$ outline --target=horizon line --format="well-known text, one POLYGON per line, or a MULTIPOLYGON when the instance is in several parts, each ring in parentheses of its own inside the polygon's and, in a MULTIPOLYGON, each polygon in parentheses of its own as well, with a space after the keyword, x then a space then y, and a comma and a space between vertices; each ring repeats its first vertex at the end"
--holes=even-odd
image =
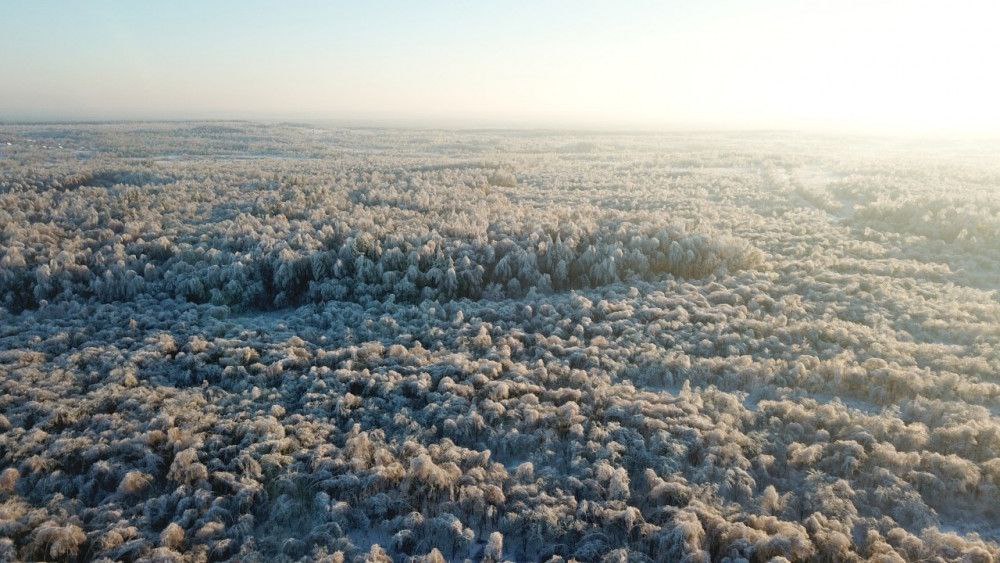
POLYGON ((305 126, 330 126, 347 129, 392 130, 487 131, 525 131, 588 134, 692 134, 715 133, 770 134, 798 134, 814 136, 846 136, 895 139, 1000 140, 1000 132, 941 128, 929 128, 904 130, 900 128, 845 126, 841 127, 790 125, 782 126, 724 125, 705 123, 659 123, 647 125, 610 121, 599 123, 583 120, 497 119, 412 117, 408 118, 390 117, 295 117, 291 116, 227 117, 174 117, 170 116, 144 117, 82 117, 61 116, 48 118, 34 117, 13 119, 0 117, 0 126, 93 125, 212 123, 233 123, 305 126))

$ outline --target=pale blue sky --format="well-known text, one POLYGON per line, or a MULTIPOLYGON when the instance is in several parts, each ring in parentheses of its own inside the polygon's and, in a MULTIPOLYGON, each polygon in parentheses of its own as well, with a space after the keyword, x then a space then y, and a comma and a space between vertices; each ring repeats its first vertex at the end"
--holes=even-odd
POLYGON ((995 69, 1000 47, 996 26, 1000 11, 995 1, 922 2, 918 0, 823 1, 805 0, 650 2, 532 2, 108 1, 0 1, 0 119, 223 118, 232 117, 400 120, 433 124, 634 126, 643 127, 825 127, 1000 131, 1000 86, 995 69))

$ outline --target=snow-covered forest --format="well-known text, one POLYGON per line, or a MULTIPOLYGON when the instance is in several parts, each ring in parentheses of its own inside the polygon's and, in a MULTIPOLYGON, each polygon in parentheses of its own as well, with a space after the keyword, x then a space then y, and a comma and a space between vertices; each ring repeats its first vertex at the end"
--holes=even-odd
POLYGON ((1000 552, 1000 145, 781 134, 648 134, 350 129, 290 123, 0 125, 0 560, 111 561, 708 561, 998 561, 1000 552))

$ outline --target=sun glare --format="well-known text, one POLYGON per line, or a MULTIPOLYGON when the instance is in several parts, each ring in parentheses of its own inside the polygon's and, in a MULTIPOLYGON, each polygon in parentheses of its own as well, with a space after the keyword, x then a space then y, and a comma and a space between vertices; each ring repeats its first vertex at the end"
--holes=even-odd
POLYGON ((180 4, 171 11, 156 14, 140 4, 114 3, 114 10, 91 3, 52 13, 42 2, 11 6, 8 21, 22 21, 0 40, 0 68, 7 79, 0 95, 0 116, 23 118, 290 117, 435 123, 536 126, 609 126, 654 129, 701 127, 732 128, 850 129, 891 132, 1000 132, 1000 79, 991 67, 1000 49, 1000 36, 992 28, 1000 18, 1000 3, 983 1, 937 2, 893 0, 835 2, 775 0, 766 2, 574 3, 572 7, 556 3, 520 4, 517 10, 482 2, 458 11, 439 4, 402 6, 373 18, 368 9, 329 2, 291 10, 266 2, 252 2, 235 12, 214 4, 180 4), (79 29, 90 30, 90 41, 69 41, 79 29))

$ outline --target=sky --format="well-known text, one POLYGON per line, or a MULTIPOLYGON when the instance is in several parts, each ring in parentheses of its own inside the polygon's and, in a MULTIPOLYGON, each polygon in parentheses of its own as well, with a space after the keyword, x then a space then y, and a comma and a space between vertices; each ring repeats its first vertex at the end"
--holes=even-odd
POLYGON ((845 0, 535 1, 264 1, 0 0, 0 120, 173 119, 322 119, 438 125, 753 129, 768 128, 1000 133, 999 1, 845 0))

